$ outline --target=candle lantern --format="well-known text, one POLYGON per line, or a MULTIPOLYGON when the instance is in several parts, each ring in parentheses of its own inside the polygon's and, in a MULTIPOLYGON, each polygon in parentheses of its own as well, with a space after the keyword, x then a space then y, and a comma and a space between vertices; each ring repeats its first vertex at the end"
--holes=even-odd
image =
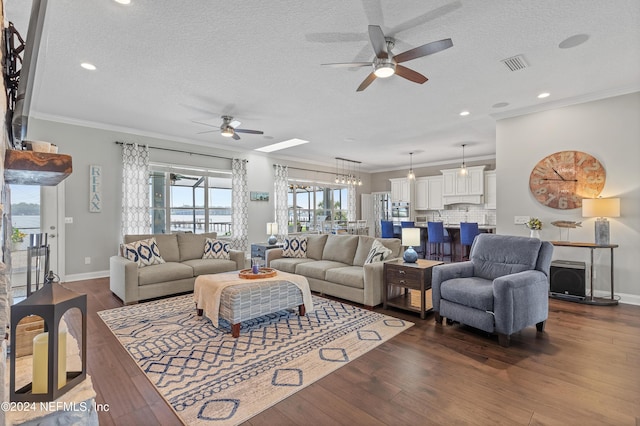
POLYGON ((87 300, 86 295, 73 292, 54 282, 46 285, 21 302, 11 306, 11 339, 12 349, 10 355, 10 401, 46 402, 55 400, 81 382, 86 378, 86 312, 87 300), (16 390, 16 362, 18 337, 16 331, 21 320, 31 316, 41 317, 44 323, 44 332, 33 337, 32 372, 32 381, 16 390), (78 349, 81 363, 81 368, 68 368, 67 363, 66 345, 67 335, 71 329, 76 330, 81 341, 78 349), (69 325, 69 331, 61 321, 64 315, 71 310, 69 318, 74 323, 69 325))

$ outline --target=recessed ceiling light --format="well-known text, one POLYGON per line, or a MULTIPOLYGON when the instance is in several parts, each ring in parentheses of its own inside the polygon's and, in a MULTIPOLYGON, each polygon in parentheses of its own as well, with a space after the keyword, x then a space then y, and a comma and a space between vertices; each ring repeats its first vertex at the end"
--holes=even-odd
POLYGON ((83 62, 85 63, 81 63, 81 67, 88 70, 96 70, 96 66, 90 63, 89 63, 83 62))
POLYGON ((540 99, 542 99, 550 96, 550 93, 544 92, 542 93, 540 93, 537 97, 540 99))
POLYGON ((116 2, 121 4, 126 5, 130 4, 130 0, 115 0, 116 2))
POLYGON ((292 139, 255 149, 256 151, 267 152, 267 153, 276 151, 288 148, 299 145, 308 143, 308 141, 295 138, 292 139))
POLYGON ((471 113, 468 111, 463 111, 458 115, 463 116, 467 116, 471 113))
POLYGON ((586 34, 579 34, 572 36, 564 40, 559 44, 559 48, 565 49, 570 48, 572 48, 580 45, 586 42, 589 38, 590 37, 586 34))

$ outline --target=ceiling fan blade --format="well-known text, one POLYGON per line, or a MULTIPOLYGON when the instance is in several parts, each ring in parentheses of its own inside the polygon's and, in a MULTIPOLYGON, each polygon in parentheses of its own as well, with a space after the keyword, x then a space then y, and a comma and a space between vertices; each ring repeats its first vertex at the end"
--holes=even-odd
POLYGON ((195 133, 198 134, 204 134, 214 132, 216 132, 220 129, 215 129, 217 130, 211 130, 195 133))
POLYGON ((377 78, 375 74, 372 71, 360 85, 357 89, 358 92, 364 90, 377 78))
POLYGON ((192 120, 192 124, 193 123, 204 125, 209 127, 213 127, 218 129, 221 127, 219 126, 218 126, 210 124, 203 122, 192 120))
POLYGON ((371 62, 353 62, 351 63, 336 63, 320 64, 323 66, 327 66, 337 68, 345 68, 358 67, 371 66, 374 64, 371 62))
POLYGON ((264 131, 245 129, 234 129, 235 132, 251 134, 264 134, 264 131))
POLYGON ((429 43, 404 52, 394 56, 394 60, 398 63, 400 63, 415 59, 421 57, 436 53, 443 50, 447 49, 453 46, 452 39, 444 39, 429 43))
POLYGON ((241 125, 241 122, 237 120, 232 120, 229 124, 229 126, 233 127, 235 129, 236 127, 241 125))
POLYGON ((428 78, 421 74, 415 71, 401 65, 396 65, 396 74, 415 83, 422 84, 429 80, 428 78))
POLYGON ((388 54, 387 50, 385 37, 380 26, 374 25, 369 25, 368 28, 370 39, 372 46, 377 58, 382 59, 388 58, 388 54))
POLYGON ((238 134, 234 132, 233 136, 231 137, 235 140, 239 140, 241 139, 239 135, 236 135, 238 134))

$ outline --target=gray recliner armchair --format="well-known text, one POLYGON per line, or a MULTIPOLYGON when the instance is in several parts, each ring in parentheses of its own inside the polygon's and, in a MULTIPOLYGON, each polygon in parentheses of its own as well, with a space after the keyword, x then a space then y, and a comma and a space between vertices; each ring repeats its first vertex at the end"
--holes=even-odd
POLYGON ((548 312, 549 272, 553 248, 551 243, 534 238, 489 234, 480 234, 475 239, 471 249, 469 261, 439 265, 433 268, 432 279, 432 296, 436 322, 441 325, 443 317, 491 333, 497 333, 500 346, 508 347, 510 340, 510 335, 528 326, 535 324, 539 333, 543 331, 548 312))

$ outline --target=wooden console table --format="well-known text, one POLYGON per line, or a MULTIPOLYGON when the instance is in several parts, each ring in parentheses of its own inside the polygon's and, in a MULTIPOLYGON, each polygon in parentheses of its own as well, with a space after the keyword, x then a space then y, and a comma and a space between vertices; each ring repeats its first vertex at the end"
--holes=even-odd
POLYGON ((554 246, 565 247, 569 247, 586 248, 590 249, 590 296, 586 298, 580 303, 605 306, 612 306, 618 304, 618 300, 614 299, 614 248, 620 247, 616 244, 600 245, 591 243, 556 241, 550 241, 554 246), (593 292, 594 255, 594 249, 605 248, 610 249, 610 281, 611 293, 610 298, 593 297, 593 292))

